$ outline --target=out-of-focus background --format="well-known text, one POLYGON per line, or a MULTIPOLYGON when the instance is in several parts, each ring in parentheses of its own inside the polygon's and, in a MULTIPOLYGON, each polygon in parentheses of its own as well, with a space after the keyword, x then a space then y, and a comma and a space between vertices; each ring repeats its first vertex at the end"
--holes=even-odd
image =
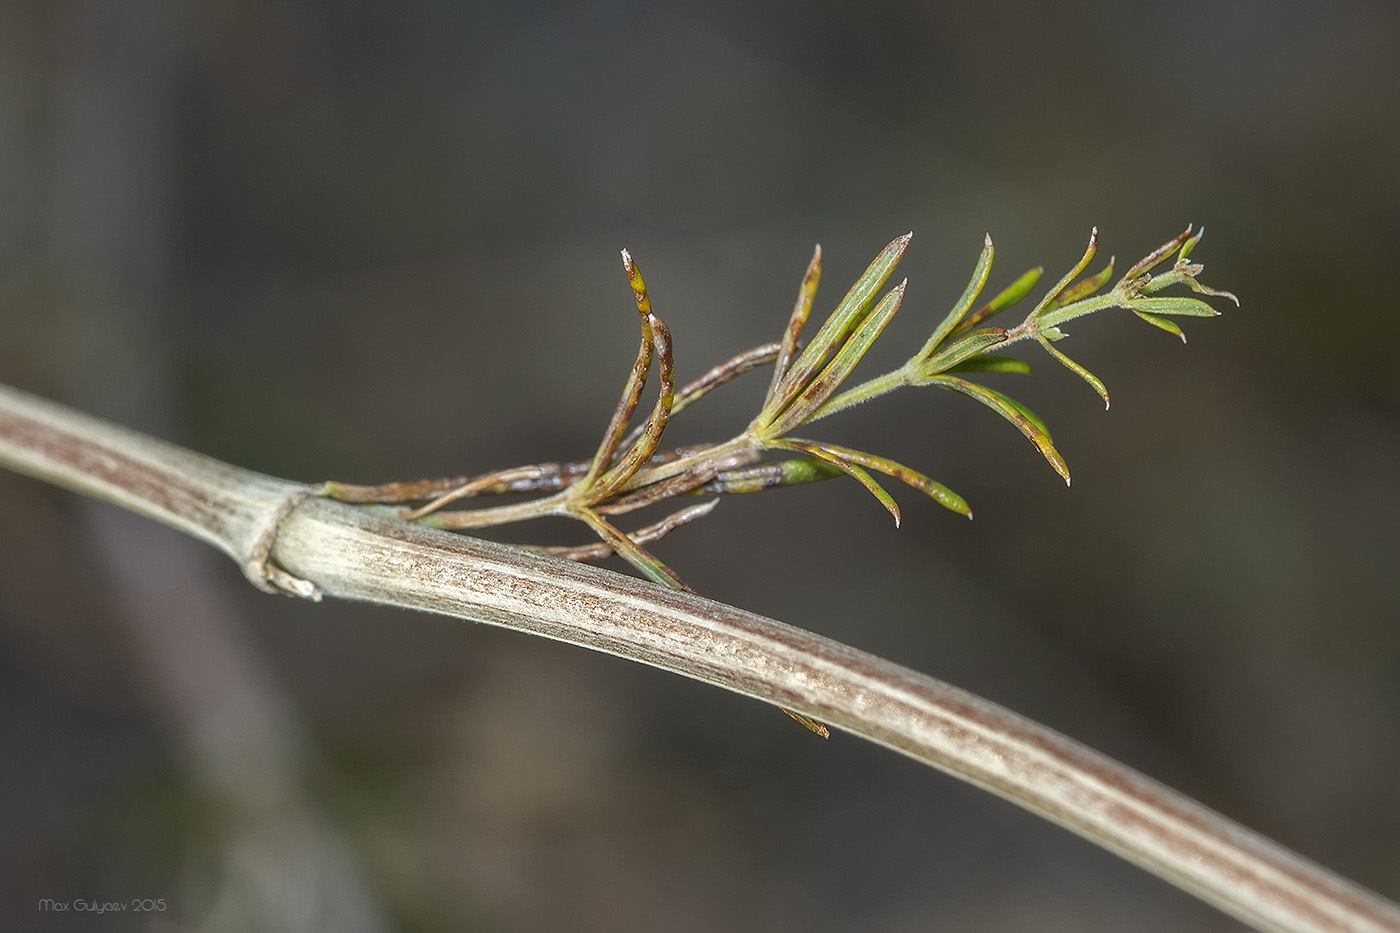
MULTIPOLYGON (((814 629, 977 691, 1099 747, 1390 897, 1400 897, 1400 372, 1393 272, 1400 249, 1400 7, 1386 3, 562 3, 5 0, 0 6, 0 378, 261 471, 293 478, 386 481, 588 455, 635 351, 635 317, 617 249, 632 249, 674 334, 682 379, 779 333, 814 241, 826 250, 822 314, 886 241, 912 227, 907 301, 861 373, 904 360, 959 295, 987 230, 999 245, 991 288, 1042 262, 1051 281, 1076 259, 1093 224, 1122 267, 1192 222, 1206 224, 1203 281, 1241 295, 1219 320, 1187 322, 1186 346, 1120 312, 1075 323, 1067 349, 1109 383, 1114 407, 1038 353, 1032 378, 999 381, 1049 420, 1076 480, 1069 490, 1010 426, 965 398, 912 389, 821 425, 820 437, 893 455, 950 484, 975 506, 971 524, 902 489, 903 529, 849 480, 733 501, 655 547, 701 593, 814 629)), ((874 746, 840 735, 822 743, 770 708, 625 662, 484 627, 356 605, 303 603, 255 593, 228 561, 173 532, 0 472, 0 894, 17 930, 1233 930, 1227 918, 1057 828, 874 746), (155 910, 91 915, 92 905, 144 900, 155 910)), ((755 374, 676 419, 675 441, 720 440, 746 424, 765 381, 755 374)), ((584 541, 574 528, 544 524, 504 531, 506 540, 584 541)))

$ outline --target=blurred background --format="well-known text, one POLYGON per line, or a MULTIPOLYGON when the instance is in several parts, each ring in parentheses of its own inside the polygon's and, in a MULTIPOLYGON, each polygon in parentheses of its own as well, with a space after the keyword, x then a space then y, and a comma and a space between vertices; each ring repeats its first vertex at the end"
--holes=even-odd
MULTIPOLYGON (((1187 320, 1188 346, 1119 312, 1074 323, 1066 350, 1108 382, 1114 407, 1038 352, 1034 375, 997 381, 1047 419, 1075 477, 1070 490, 1001 418, 953 394, 910 389, 822 424, 819 437, 896 456, 966 495, 978 517, 967 523, 901 487, 902 529, 849 480, 730 501, 654 549, 701 593, 816 630, 979 692, 1100 748, 1390 897, 1400 899, 1400 364, 1400 317, 1385 279, 1400 253, 1400 8, 1394 4, 761 2, 692 4, 103 0, 0 1, 0 378, 245 466, 294 479, 377 482, 589 455, 635 353, 635 314, 617 250, 631 248, 674 335, 681 378, 780 333, 814 241, 827 255, 822 314, 886 241, 913 228, 905 305, 860 373, 902 362, 960 294, 987 230, 999 246, 991 289, 1042 263, 1051 282, 1077 259, 1092 224, 1123 267, 1193 222, 1206 225, 1203 281, 1241 296, 1218 320, 1187 320)), ((254 592, 232 564, 191 539, 6 472, 0 479, 0 899, 20 927, 49 930, 1236 930, 1238 925, 1133 867, 988 795, 843 734, 823 743, 768 707, 608 657, 479 626, 356 605, 304 603, 254 592), (163 901, 142 914, 40 910, 41 902, 163 901)), ((746 425, 767 381, 753 374, 675 421, 675 443, 726 439, 746 425)), ((503 530, 503 540, 576 543, 579 530, 545 523, 503 530)))

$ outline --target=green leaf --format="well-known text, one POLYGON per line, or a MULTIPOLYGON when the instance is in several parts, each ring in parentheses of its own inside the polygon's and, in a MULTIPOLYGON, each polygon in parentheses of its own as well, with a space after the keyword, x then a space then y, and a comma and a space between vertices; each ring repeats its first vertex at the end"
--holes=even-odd
POLYGON ((1092 295, 1104 286, 1112 275, 1115 261, 1111 258, 1109 264, 1102 270, 1093 276, 1084 279, 1067 288, 1046 307, 1054 308, 1069 304, 1092 295))
POLYGON ((1097 250, 1098 242, 1098 230, 1095 226, 1091 231, 1091 235, 1085 251, 1078 263, 1044 296, 1033 311, 1032 316, 1037 315, 1048 307, 1053 307, 1052 303, 1069 284, 1076 279, 1092 259, 1097 250))
POLYGON ((985 372, 1008 373, 1027 375, 1031 372, 1031 365, 1018 358, 1004 355, 989 353, 982 353, 961 362, 944 370, 944 372, 985 372))
POLYGON ((766 443, 765 446, 793 449, 810 455, 833 465, 858 481, 889 511, 898 528, 901 520, 900 512, 897 504, 887 491, 862 468, 839 455, 814 442, 788 438, 778 438, 766 443))
POLYGON ((794 438, 785 438, 784 440, 814 445, 850 463, 889 475, 926 494, 948 509, 971 518, 971 510, 963 498, 942 484, 915 470, 891 459, 842 446, 821 442, 804 441, 794 438))
POLYGON ((1158 315, 1176 315, 1200 317, 1209 317, 1218 316, 1220 312, 1202 300, 1185 297, 1153 297, 1132 298, 1126 305, 1132 310, 1158 315))
POLYGON ((977 326, 984 321, 1022 300, 1039 280, 1043 273, 1043 267, 1036 267, 1029 270, 985 305, 967 317, 950 333, 950 337, 957 337, 977 326))
POLYGON ((1007 340, 1007 332, 1000 328, 989 328, 974 332, 944 348, 918 366, 919 378, 926 378, 946 370, 1007 340))
POLYGON ((866 315, 874 295, 889 277, 905 251, 912 236, 910 232, 894 240, 884 248, 844 297, 781 381, 777 391, 760 413, 759 421, 771 421, 805 386, 822 365, 828 354, 833 352, 866 315))
POLYGON ((801 394, 774 422, 771 428, 771 434, 781 434, 801 424, 837 390, 872 345, 901 304, 907 282, 907 279, 893 288, 865 318, 855 333, 839 349, 822 372, 811 381, 801 394))
POLYGON ((1134 309, 1133 313, 1144 321, 1167 332, 1179 337, 1184 344, 1187 338, 1181 328, 1174 322, 1167 318, 1134 309))
POLYGON ((1061 477, 1070 485, 1070 475, 1067 465, 1054 446, 1043 422, 1022 404, 990 388, 955 377, 940 375, 929 380, 927 384, 941 386, 968 396, 986 405, 1015 425, 1040 452, 1061 477))
POLYGON ((967 287, 957 303, 936 329, 914 359, 924 359, 931 354, 965 316, 984 286, 990 271, 994 255, 994 249, 989 233, 984 238, 984 246, 967 287))
POLYGON ((1204 233, 1204 226, 1197 231, 1195 235, 1184 241, 1178 254, 1177 262, 1183 262, 1188 259, 1191 253, 1202 238, 1204 233))
POLYGON ((1110 404, 1109 394, 1104 383, 1089 371, 1052 345, 1047 339, 1039 336, 1039 341, 1047 352, 1090 385, 1100 396, 1104 400, 1107 411, 1110 404))

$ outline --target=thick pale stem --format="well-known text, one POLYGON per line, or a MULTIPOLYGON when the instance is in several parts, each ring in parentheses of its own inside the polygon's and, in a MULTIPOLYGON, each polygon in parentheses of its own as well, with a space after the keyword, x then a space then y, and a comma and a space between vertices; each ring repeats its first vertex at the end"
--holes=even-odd
POLYGON ((213 544, 246 565, 272 530, 271 558, 279 567, 332 596, 415 609, 498 625, 624 657, 777 704, 874 741, 975 784, 1063 825, 1260 928, 1285 931, 1400 931, 1400 908, 1133 771, 1051 730, 950 685, 825 638, 727 605, 594 568, 400 521, 376 511, 304 495, 307 487, 245 471, 0 386, 0 465, 125 506, 213 544))

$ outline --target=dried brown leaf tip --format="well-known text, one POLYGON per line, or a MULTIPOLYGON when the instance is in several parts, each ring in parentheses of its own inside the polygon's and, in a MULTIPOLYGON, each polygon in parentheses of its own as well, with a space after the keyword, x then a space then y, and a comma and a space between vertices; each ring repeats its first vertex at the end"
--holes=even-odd
POLYGON ((944 485, 887 457, 826 441, 794 436, 794 432, 837 412, 904 386, 932 386, 952 391, 985 405, 1019 430, 1068 484, 1071 475, 1043 420, 1018 401, 981 381, 988 376, 1029 374, 1029 363, 1004 351, 1020 342, 1034 343, 1091 386, 1108 405, 1106 384, 1062 351, 1063 324, 1103 309, 1120 308, 1185 340, 1173 317, 1208 317, 1219 313, 1200 296, 1238 300, 1199 282, 1203 267, 1191 258, 1204 232, 1188 228, 1132 265, 1111 288, 1114 260, 1086 276, 1100 244, 1096 228, 1080 258, 1014 327, 989 323, 1030 295, 1044 272, 1040 266, 1029 270, 980 305, 978 299, 991 277, 995 250, 987 235, 965 288, 917 352, 901 367, 848 388, 848 379, 905 302, 907 280, 886 287, 912 239, 909 233, 887 243, 804 344, 802 336, 815 307, 823 257, 817 246, 800 280, 797 297, 778 340, 739 353, 677 389, 670 331, 654 310, 648 286, 630 252, 622 251, 623 269, 634 298, 640 332, 637 354, 596 450, 587 460, 529 465, 477 475, 370 486, 326 483, 322 494, 352 502, 398 505, 401 517, 442 528, 474 529, 545 516, 569 516, 587 525, 600 539, 596 545, 539 548, 570 559, 591 560, 617 553, 647 578, 668 587, 686 588, 680 577, 643 546, 711 512, 718 497, 803 485, 840 476, 854 478, 900 523, 900 506, 874 475, 895 478, 954 512, 972 517, 968 502, 944 485), (669 419, 743 373, 772 364, 772 373, 758 413, 742 432, 726 441, 682 447, 662 446, 669 419), (618 518, 683 497, 706 496, 628 531, 615 524, 618 518), (446 508, 461 501, 517 494, 535 498, 490 507, 446 508), (643 419, 637 415, 654 370, 657 396, 643 419), (1177 286, 1195 295, 1165 294, 1177 286))

